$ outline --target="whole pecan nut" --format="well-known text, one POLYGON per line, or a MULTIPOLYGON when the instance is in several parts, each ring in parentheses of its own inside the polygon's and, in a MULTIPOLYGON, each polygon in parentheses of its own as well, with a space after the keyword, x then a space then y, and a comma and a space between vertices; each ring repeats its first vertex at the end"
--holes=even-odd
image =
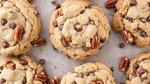
POLYGON ((22 38, 24 33, 24 29, 21 25, 17 25, 19 26, 16 26, 14 34, 14 40, 16 41, 20 41, 22 38))
POLYGON ((93 49, 98 48, 99 44, 100 44, 100 40, 96 34, 91 40, 91 48, 93 49))
POLYGON ((119 66, 120 70, 124 72, 124 70, 125 72, 128 67, 129 67, 130 61, 127 57, 122 57, 120 61, 119 66))
POLYGON ((124 30, 121 32, 124 39, 126 43, 132 43, 133 41, 133 37, 131 33, 126 30, 124 30))
POLYGON ((32 42, 30 43, 34 46, 41 46, 46 44, 46 39, 41 37, 40 37, 36 40, 35 40, 32 42))
POLYGON ((106 0, 105 3, 105 7, 108 8, 114 8, 117 1, 118 0, 106 0))

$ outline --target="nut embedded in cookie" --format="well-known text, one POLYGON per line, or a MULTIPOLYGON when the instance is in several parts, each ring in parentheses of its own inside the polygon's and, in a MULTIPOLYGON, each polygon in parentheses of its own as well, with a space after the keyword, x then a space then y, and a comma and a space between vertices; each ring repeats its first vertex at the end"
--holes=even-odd
POLYGON ((96 54, 98 52, 99 48, 101 48, 107 40, 108 40, 109 36, 110 27, 108 21, 106 17, 102 11, 101 8, 91 5, 89 0, 66 0, 62 5, 61 3, 61 7, 55 11, 51 17, 49 30, 51 35, 50 34, 50 39, 53 46, 57 49, 62 52, 66 55, 73 59, 80 60, 87 58, 88 56, 92 56, 96 54))

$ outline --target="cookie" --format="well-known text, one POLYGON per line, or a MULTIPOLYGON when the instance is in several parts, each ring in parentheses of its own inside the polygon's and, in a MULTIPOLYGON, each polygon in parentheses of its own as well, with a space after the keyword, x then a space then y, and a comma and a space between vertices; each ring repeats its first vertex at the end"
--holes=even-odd
POLYGON ((24 55, 19 58, 7 58, 0 62, 0 83, 3 84, 49 84, 47 83, 48 81, 48 77, 42 65, 41 64, 37 64, 31 57, 24 55))
POLYGON ((117 11, 114 16, 112 23, 113 29, 116 31, 121 33, 123 37, 127 44, 128 43, 135 44, 139 47, 146 47, 150 45, 150 27, 149 29, 150 25, 150 0, 118 0, 118 2, 116 4, 117 11))
POLYGON ((86 64, 75 67, 73 71, 68 73, 62 78, 61 83, 62 84, 116 84, 116 82, 113 76, 112 72, 106 65, 99 63, 86 63, 86 64))
POLYGON ((15 56, 26 53, 26 52, 30 50, 32 46, 31 44, 34 40, 38 39, 40 30, 41 28, 40 20, 38 16, 38 13, 33 5, 32 5, 26 0, 0 0, 0 34, 0 54, 4 56, 15 56))
POLYGON ((126 84, 149 84, 150 82, 150 52, 142 54, 141 54, 137 56, 131 60, 131 63, 129 67, 129 70, 127 71, 126 84))
POLYGON ((95 6, 93 6, 89 0, 66 0, 61 6, 61 7, 54 12, 52 16, 50 21, 50 25, 49 29, 51 36, 50 34, 50 39, 53 46, 57 49, 65 54, 70 58, 74 59, 79 60, 85 59, 86 57, 95 55, 97 52, 104 44, 108 39, 109 35, 110 27, 107 19, 103 12, 99 7, 95 6))

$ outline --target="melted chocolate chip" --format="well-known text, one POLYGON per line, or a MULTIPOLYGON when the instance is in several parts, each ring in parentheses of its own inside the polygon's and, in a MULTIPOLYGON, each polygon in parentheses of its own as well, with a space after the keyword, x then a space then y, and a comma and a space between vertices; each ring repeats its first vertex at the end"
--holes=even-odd
POLYGON ((147 3, 150 8, 150 2, 147 3))
POLYGON ((76 24, 75 26, 75 30, 78 32, 80 32, 82 30, 82 26, 80 24, 76 24))
POLYGON ((140 34, 142 37, 147 37, 147 33, 145 31, 141 31, 140 34))
POLYGON ((2 78, 0 81, 0 84, 2 84, 6 82, 6 80, 2 78))
POLYGON ((137 5, 137 1, 135 0, 131 0, 130 5, 132 6, 136 6, 137 5))
POLYGON ((146 19, 142 17, 141 19, 140 17, 140 21, 144 23, 146 23, 147 19, 146 19))
POLYGON ((106 38, 103 38, 99 40, 101 41, 99 42, 104 43, 106 40, 106 38))
POLYGON ((6 41, 5 40, 2 44, 3 49, 4 48, 8 48, 9 47, 9 43, 6 41))
POLYGON ((5 19, 1 19, 1 25, 3 26, 7 24, 7 20, 5 19))
POLYGON ((150 16, 148 16, 147 19, 148 22, 150 22, 150 16))
POLYGON ((134 65, 133 63, 133 69, 135 69, 135 70, 139 68, 139 66, 136 62, 134 65))
POLYGON ((39 64, 44 65, 45 64, 45 60, 44 59, 40 59, 39 62, 39 64))
POLYGON ((28 63, 26 60, 20 60, 20 64, 25 65, 29 64, 28 63))
POLYGON ((9 27, 12 29, 15 29, 17 25, 15 23, 11 23, 10 25, 9 23, 9 27))
POLYGON ((126 17, 125 19, 131 22, 133 22, 133 18, 129 17, 126 17))
POLYGON ((22 81, 23 84, 26 84, 27 81, 25 76, 22 81))

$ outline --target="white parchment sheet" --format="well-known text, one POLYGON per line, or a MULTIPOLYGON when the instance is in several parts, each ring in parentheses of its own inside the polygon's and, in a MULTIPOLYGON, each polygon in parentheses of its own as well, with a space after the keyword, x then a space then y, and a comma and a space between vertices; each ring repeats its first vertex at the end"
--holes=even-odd
MULTIPOLYGON (((119 71, 118 66, 119 61, 122 56, 126 56, 131 57, 138 54, 139 53, 150 50, 150 46, 149 48, 144 48, 142 49, 138 48, 135 46, 128 45, 126 44, 125 48, 121 49, 118 47, 119 43, 123 42, 123 40, 120 35, 112 31, 111 32, 109 40, 102 48, 98 53, 97 55, 89 58, 84 61, 77 61, 70 59, 69 59, 59 52, 54 50, 49 40, 49 35, 48 28, 50 17, 54 11, 55 9, 55 8, 51 3, 52 0, 34 0, 35 3, 40 14, 40 16, 42 23, 42 30, 41 35, 46 38, 47 42, 47 44, 41 47, 35 47, 28 53, 32 56, 38 61, 41 58, 46 60, 46 62, 45 67, 50 77, 55 76, 57 76, 56 75, 61 77, 65 74, 73 69, 73 67, 84 63, 93 61, 100 62, 101 62, 109 66, 114 68, 114 73, 113 71, 116 81, 117 79, 118 84, 121 82, 125 82, 124 75, 119 71)), ((103 7, 102 8, 109 19, 111 25, 112 16, 114 15, 113 10, 109 9, 106 9, 104 6, 104 0, 91 0, 97 3, 95 4, 101 7, 103 7)), ((59 3, 63 2, 63 0, 58 0, 59 3)))

